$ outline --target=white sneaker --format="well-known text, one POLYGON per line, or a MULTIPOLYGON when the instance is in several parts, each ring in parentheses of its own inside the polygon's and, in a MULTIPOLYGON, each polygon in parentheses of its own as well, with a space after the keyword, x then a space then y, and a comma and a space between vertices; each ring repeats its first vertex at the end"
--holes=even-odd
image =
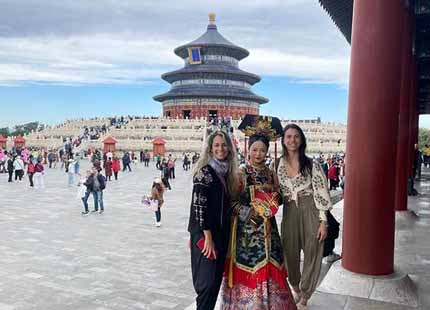
POLYGON ((157 222, 156 225, 156 227, 161 227, 161 222, 157 222))

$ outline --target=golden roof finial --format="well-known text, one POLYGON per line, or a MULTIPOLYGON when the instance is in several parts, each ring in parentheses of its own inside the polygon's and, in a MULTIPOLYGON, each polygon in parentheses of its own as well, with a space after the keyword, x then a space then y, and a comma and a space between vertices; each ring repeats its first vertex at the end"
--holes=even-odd
POLYGON ((214 12, 210 12, 212 13, 209 13, 209 23, 212 25, 216 24, 215 23, 216 14, 214 12))

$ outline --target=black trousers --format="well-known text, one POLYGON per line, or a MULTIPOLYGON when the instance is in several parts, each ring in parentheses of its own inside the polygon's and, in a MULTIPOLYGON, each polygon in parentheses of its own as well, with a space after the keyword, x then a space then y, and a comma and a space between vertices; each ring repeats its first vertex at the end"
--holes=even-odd
POLYGON ((126 163, 128 164, 123 164, 123 171, 122 169, 123 172, 126 171, 127 167, 130 172, 131 170, 130 163, 126 163))
POLYGON ((13 182, 12 179, 13 174, 13 170, 8 170, 9 178, 8 177, 8 182, 13 182))
POLYGON ((338 180, 330 179, 329 180, 330 186, 330 190, 336 190, 338 186, 338 180))
POLYGON ((15 182, 18 178, 20 182, 22 179, 23 174, 24 174, 23 170, 15 170, 15 182))
POLYGON ((155 211, 156 219, 156 221, 157 223, 161 221, 161 210, 159 206, 157 211, 155 211))
POLYGON ((196 302, 197 310, 214 310, 221 285, 223 276, 224 267, 228 245, 228 241, 224 238, 224 241, 218 242, 218 246, 215 247, 218 251, 216 260, 210 260, 205 257, 197 246, 197 242, 203 235, 198 233, 196 234, 191 234, 191 262, 192 276, 194 288, 197 294, 196 302))
POLYGON ((34 187, 33 179, 34 173, 29 173, 28 175, 31 188, 32 187, 34 187))
POLYGON ((171 186, 167 177, 163 177, 162 180, 162 181, 164 185, 164 186, 170 190, 171 190, 171 186))
POLYGON ((118 172, 114 172, 115 180, 118 180, 118 172))
POLYGON ((169 168, 169 178, 172 179, 172 178, 175 179, 175 168, 169 168))

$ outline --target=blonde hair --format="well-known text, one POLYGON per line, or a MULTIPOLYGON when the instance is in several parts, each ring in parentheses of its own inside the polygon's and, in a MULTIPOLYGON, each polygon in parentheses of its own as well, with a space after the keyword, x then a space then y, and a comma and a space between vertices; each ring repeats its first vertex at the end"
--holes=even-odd
POLYGON ((219 136, 223 138, 227 145, 228 150, 228 154, 226 160, 228 162, 228 166, 227 185, 229 194, 233 197, 235 193, 237 193, 238 189, 236 151, 231 139, 227 133, 221 130, 217 130, 208 137, 202 154, 195 166, 193 173, 194 177, 203 167, 207 165, 212 157, 212 148, 215 137, 219 136))

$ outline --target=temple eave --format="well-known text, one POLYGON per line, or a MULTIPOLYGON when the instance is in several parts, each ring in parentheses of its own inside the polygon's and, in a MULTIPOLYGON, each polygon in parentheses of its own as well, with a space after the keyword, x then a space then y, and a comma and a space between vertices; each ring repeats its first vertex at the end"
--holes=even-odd
POLYGON ((201 67, 192 68, 188 69, 186 68, 182 68, 178 70, 173 71, 162 74, 161 78, 167 82, 171 83, 183 79, 188 75, 205 74, 209 74, 231 76, 235 80, 244 80, 252 85, 259 82, 261 79, 258 75, 247 72, 239 69, 221 68, 221 66, 209 68, 199 66, 201 67))
POLYGON ((255 95, 244 96, 242 95, 227 94, 222 96, 208 93, 209 94, 200 94, 202 93, 194 94, 173 94, 169 92, 159 95, 153 97, 154 100, 162 103, 167 100, 172 99, 177 99, 194 98, 198 99, 203 97, 206 98, 232 99, 248 101, 246 100, 255 102, 259 104, 264 104, 270 101, 266 98, 261 96, 255 95))
POLYGON ((331 18, 335 24, 342 33, 346 40, 351 44, 352 27, 352 23, 353 7, 354 0, 340 0, 336 1, 330 0, 319 0, 320 5, 321 5, 331 18))
POLYGON ((184 58, 188 57, 188 48, 196 46, 198 46, 202 48, 223 48, 227 55, 228 55, 232 56, 238 60, 241 60, 249 56, 249 51, 243 48, 236 46, 224 44, 199 44, 195 43, 197 44, 188 44, 180 46, 174 49, 174 53, 178 56, 184 59, 184 58))

